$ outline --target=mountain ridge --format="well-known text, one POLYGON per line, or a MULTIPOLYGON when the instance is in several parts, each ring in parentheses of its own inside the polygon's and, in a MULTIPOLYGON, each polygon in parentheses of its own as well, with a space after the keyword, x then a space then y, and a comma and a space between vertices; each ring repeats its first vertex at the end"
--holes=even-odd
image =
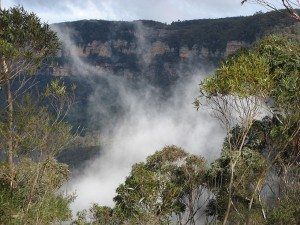
MULTIPOLYGON (((109 121, 113 121, 121 116, 124 110, 118 103, 120 97, 106 83, 101 77, 97 77, 97 73, 91 74, 88 78, 81 74, 83 68, 74 66, 78 60, 102 74, 110 76, 120 76, 134 83, 142 80, 166 92, 171 89, 178 79, 203 71, 209 73, 226 57, 242 47, 250 46, 258 39, 268 34, 285 32, 299 34, 299 26, 288 15, 275 12, 245 17, 234 17, 215 19, 205 19, 174 22, 168 25, 160 22, 140 20, 132 22, 122 21, 86 20, 56 24, 52 25, 58 32, 64 44, 63 48, 56 57, 54 68, 48 73, 59 77, 67 83, 75 82, 77 86, 76 95, 77 103, 71 110, 68 119, 74 126, 84 127, 86 131, 82 135, 87 135, 91 133, 101 131, 109 121), (91 114, 90 110, 97 102, 93 101, 100 101, 105 106, 109 116, 100 112, 91 114), (95 91, 95 84, 103 94, 100 99, 90 98, 95 91), (93 122, 97 117, 97 123, 93 122)), ((59 159, 71 165, 75 152, 66 151, 59 159)), ((85 148, 80 148, 76 153, 76 158, 83 161, 86 155, 85 148)))
POLYGON ((220 61, 240 48, 249 46, 258 39, 274 30, 280 30, 284 28, 293 26, 296 22, 286 14, 275 12, 259 13, 252 16, 242 17, 232 17, 213 19, 200 19, 174 22, 170 24, 166 24, 150 20, 122 21, 90 20, 82 20, 71 22, 60 23, 51 25, 60 33, 65 33, 72 42, 73 52, 71 52, 69 46, 64 46, 57 56, 56 65, 52 73, 57 76, 64 76, 75 73, 70 62, 70 58, 75 55, 85 62, 93 66, 97 69, 121 76, 134 80, 142 77, 147 79, 151 83, 155 85, 164 87, 173 83, 181 76, 190 73, 192 68, 198 70, 204 67, 212 68, 218 65, 220 61), (180 64, 181 70, 177 69, 180 64))

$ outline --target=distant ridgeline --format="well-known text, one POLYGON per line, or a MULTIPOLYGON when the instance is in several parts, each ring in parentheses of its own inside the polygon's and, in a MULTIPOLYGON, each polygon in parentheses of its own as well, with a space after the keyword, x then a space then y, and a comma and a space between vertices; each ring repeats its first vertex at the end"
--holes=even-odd
MULTIPOLYGON (((55 24, 53 26, 64 39, 64 46, 57 56, 54 67, 43 71, 43 75, 37 77, 41 86, 45 86, 52 78, 59 77, 67 84, 76 83, 76 103, 72 108, 67 119, 76 127, 84 127, 83 138, 96 136, 111 123, 115 123, 115 119, 123 115, 123 108, 121 107, 119 94, 103 77, 89 72, 82 77, 85 67, 80 65, 80 61, 92 66, 94 72, 101 71, 101 73, 113 74, 123 77, 134 85, 141 79, 157 87, 163 87, 164 92, 180 77, 184 77, 192 73, 196 73, 200 70, 209 71, 216 66, 225 57, 233 53, 239 48, 248 46, 263 36, 275 32, 283 32, 291 34, 299 34, 299 26, 285 13, 271 12, 266 14, 258 13, 252 16, 216 19, 206 19, 174 22, 169 25, 153 21, 116 22, 99 20, 86 20, 55 24), (100 101, 105 110, 92 110, 100 101), (97 98, 89 96, 100 90, 102 94, 96 93, 97 98), (73 43, 70 49, 70 39, 73 43)), ((93 158, 93 155, 98 154, 99 148, 92 146, 66 150, 59 156, 59 160, 73 166, 83 162, 88 158, 93 158)))
POLYGON ((179 77, 199 69, 210 69, 218 64, 220 60, 244 46, 248 46, 261 37, 275 30, 280 31, 294 25, 295 21, 290 18, 286 13, 271 12, 266 14, 258 13, 252 16, 215 19, 205 19, 173 22, 169 25, 159 22, 142 20, 130 22, 118 21, 90 20, 85 20, 55 24, 53 26, 64 33, 69 32, 69 38, 73 41, 74 45, 73 52, 66 46, 58 55, 57 62, 53 71, 54 75, 61 76, 77 73, 71 65, 71 55, 75 55, 97 69, 125 77, 131 80, 141 78, 145 78, 156 86, 165 87, 171 84, 179 77))
POLYGON ((48 81, 58 76, 67 83, 77 83, 76 98, 77 105, 70 112, 69 119, 73 124, 88 127, 93 130, 103 126, 115 115, 122 115, 122 110, 118 104, 118 92, 110 87, 105 78, 91 74, 87 80, 86 76, 69 76, 73 75, 81 75, 83 67, 78 64, 78 59, 86 64, 91 65, 94 71, 98 70, 108 74, 113 74, 124 77, 130 81, 135 81, 141 78, 151 84, 166 90, 174 81, 191 73, 197 73, 200 69, 209 71, 216 66, 225 57, 243 46, 249 46, 259 38, 272 32, 299 33, 300 27, 284 12, 271 12, 263 14, 259 12, 252 16, 215 19, 206 19, 174 22, 169 25, 159 22, 142 20, 133 22, 94 20, 85 20, 55 24, 53 28, 62 31, 58 34, 64 38, 64 46, 58 54, 53 68, 43 72, 43 76, 38 76, 41 86, 46 85, 48 81), (98 103, 100 101, 109 108, 110 115, 89 115, 89 107, 98 103), (94 99, 95 103, 89 97, 94 91, 95 83, 98 90, 102 90, 101 99, 94 99), (91 122, 91 118, 97 119, 97 123, 91 122), (70 39, 72 43, 72 50, 70 50, 70 39))
POLYGON ((55 61, 54 67, 43 70, 41 75, 36 78, 39 82, 39 89, 45 87, 50 80, 57 77, 64 80, 67 85, 73 83, 77 84, 76 97, 77 104, 72 108, 68 118, 74 125, 96 130, 104 125, 115 115, 122 115, 122 110, 119 106, 118 92, 110 87, 105 78, 91 73, 88 80, 86 76, 69 76, 81 74, 85 68, 77 62, 81 61, 92 66, 94 72, 101 71, 101 73, 114 74, 123 77, 134 85, 141 78, 148 83, 167 90, 180 76, 184 77, 189 74, 199 72, 199 68, 207 72, 215 67, 225 57, 233 53, 239 48, 250 45, 259 38, 272 32, 299 33, 300 27, 285 12, 270 12, 264 14, 259 12, 252 16, 215 19, 206 19, 174 22, 169 25, 153 21, 139 21, 127 22, 121 21, 85 20, 55 24, 52 26, 59 31, 59 35, 63 38, 64 44, 55 61), (88 108, 100 102, 108 108, 109 116, 90 114, 88 108), (101 99, 88 98, 94 91, 95 83, 98 90, 102 90, 101 99), (97 123, 90 121, 97 118, 97 123), (70 49, 70 40, 73 44, 70 49))

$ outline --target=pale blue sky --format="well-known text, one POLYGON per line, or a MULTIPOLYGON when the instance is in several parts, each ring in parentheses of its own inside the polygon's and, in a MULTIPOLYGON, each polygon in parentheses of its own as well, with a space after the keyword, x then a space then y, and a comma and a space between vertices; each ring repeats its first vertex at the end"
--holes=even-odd
POLYGON ((240 0, 2 0, 2 7, 7 8, 18 4, 23 5, 25 9, 36 13, 43 21, 51 23, 66 21, 70 21, 82 19, 128 20, 149 19, 169 23, 173 21, 206 18, 215 18, 236 16, 245 15, 251 15, 260 10, 265 11, 264 7, 254 4, 246 4, 241 7, 240 0))

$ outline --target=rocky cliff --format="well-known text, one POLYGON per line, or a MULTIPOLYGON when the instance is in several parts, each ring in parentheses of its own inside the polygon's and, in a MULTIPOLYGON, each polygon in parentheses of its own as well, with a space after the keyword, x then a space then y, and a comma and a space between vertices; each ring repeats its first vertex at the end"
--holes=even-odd
POLYGON ((163 86, 170 84, 180 76, 195 70, 212 67, 219 63, 221 59, 233 53, 241 47, 250 45, 260 37, 274 29, 279 29, 293 25, 294 21, 284 14, 272 12, 265 14, 258 14, 247 17, 240 17, 217 19, 208 19, 172 22, 170 25, 153 21, 137 21, 129 22, 119 21, 87 20, 55 24, 54 26, 63 38, 65 46, 58 55, 56 66, 53 71, 55 75, 64 76, 73 73, 70 58, 75 56, 93 66, 97 69, 121 76, 124 76, 129 79, 147 78, 150 82, 163 86), (70 48, 70 42, 72 42, 72 48, 70 48))
MULTIPOLYGON (((174 82, 181 76, 185 76, 193 73, 199 73, 199 69, 212 69, 225 57, 233 53, 242 47, 249 46, 259 38, 274 31, 279 32, 290 32, 293 28, 295 21, 291 20, 286 14, 272 12, 265 14, 257 14, 253 16, 217 19, 209 19, 174 22, 170 24, 166 24, 153 21, 138 21, 128 22, 120 21, 86 20, 56 24, 52 25, 58 32, 64 45, 56 58, 56 64, 54 68, 49 70, 49 76, 39 76, 39 83, 41 90, 53 79, 52 75, 61 76, 63 81, 71 86, 74 82, 77 86, 76 93, 76 103, 71 109, 67 119, 75 127, 83 127, 85 136, 96 131, 106 130, 108 124, 115 124, 122 116, 126 110, 120 102, 121 97, 116 88, 109 85, 103 76, 94 76, 89 72, 98 71, 112 75, 122 76, 131 81, 142 79, 159 87, 163 87, 163 93, 167 92, 174 82), (84 75, 91 75, 91 80, 83 76, 67 76, 72 74, 83 73, 86 65, 93 69, 84 75)), ((59 159, 63 162, 72 162, 76 161, 76 165, 95 154, 100 147, 91 147, 74 150, 70 149, 61 155, 59 159)))

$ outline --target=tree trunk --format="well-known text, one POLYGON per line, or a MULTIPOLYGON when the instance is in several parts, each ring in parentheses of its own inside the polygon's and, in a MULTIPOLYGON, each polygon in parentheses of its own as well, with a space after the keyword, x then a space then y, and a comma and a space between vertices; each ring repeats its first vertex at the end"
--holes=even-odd
POLYGON ((14 174, 13 155, 14 148, 13 143, 13 100, 10 83, 8 68, 6 62, 4 58, 2 58, 2 70, 4 85, 4 93, 6 102, 7 114, 6 113, 7 119, 8 132, 7 143, 7 161, 9 168, 9 170, 10 186, 13 187, 14 174))
POLYGON ((9 133, 7 143, 8 148, 7 157, 7 161, 9 166, 10 174, 10 184, 12 188, 13 186, 14 174, 13 155, 13 112, 13 101, 10 84, 9 78, 6 82, 5 87, 6 96, 7 106, 7 111, 8 129, 9 133))
POLYGON ((195 224, 194 215, 194 211, 193 196, 193 191, 192 191, 189 196, 188 199, 189 197, 189 216, 190 224, 193 225, 195 224))
POLYGON ((231 162, 231 173, 229 186, 228 191, 228 202, 227 207, 223 221, 222 225, 226 225, 229 217, 229 215, 231 208, 232 194, 232 190, 235 168, 235 163, 231 162))

